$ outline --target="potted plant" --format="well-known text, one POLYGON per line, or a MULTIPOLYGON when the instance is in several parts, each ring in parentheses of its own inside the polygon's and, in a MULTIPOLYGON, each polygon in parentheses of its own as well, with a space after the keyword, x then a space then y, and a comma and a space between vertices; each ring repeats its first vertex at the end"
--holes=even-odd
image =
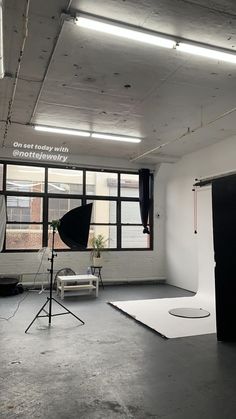
POLYGON ((90 246, 92 247, 91 256, 93 266, 102 266, 102 260, 101 253, 104 249, 106 246, 107 239, 101 234, 96 235, 98 236, 93 236, 90 240, 90 246))

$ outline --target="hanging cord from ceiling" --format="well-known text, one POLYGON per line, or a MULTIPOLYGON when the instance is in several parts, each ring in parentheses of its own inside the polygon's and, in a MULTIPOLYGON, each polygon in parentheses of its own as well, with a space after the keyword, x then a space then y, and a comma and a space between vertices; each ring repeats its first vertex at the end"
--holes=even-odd
POLYGON ((193 194, 193 216, 194 230, 194 234, 197 234, 197 192, 195 188, 193 190, 192 188, 193 194))
POLYGON ((24 19, 24 29, 22 45, 20 50, 18 59, 18 63, 15 74, 14 79, 11 97, 8 104, 8 110, 3 137, 2 146, 3 147, 4 147, 7 139, 8 131, 9 127, 11 123, 13 108, 16 92, 22 60, 26 42, 26 40, 28 36, 28 31, 29 9, 31 0, 26 0, 26 4, 25 11, 23 15, 24 19))

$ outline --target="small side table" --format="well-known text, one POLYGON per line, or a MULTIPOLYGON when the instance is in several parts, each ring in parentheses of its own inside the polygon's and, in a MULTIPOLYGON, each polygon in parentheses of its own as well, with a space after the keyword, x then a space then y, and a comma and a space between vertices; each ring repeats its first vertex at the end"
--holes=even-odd
POLYGON ((102 266, 96 266, 92 265, 90 266, 91 270, 91 274, 97 276, 101 282, 103 288, 104 290, 104 284, 103 284, 101 272, 102 266))

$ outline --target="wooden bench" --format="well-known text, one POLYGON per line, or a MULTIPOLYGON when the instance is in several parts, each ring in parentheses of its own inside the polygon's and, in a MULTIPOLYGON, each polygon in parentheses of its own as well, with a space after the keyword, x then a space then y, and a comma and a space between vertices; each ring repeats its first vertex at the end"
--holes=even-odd
POLYGON ((58 276, 57 281, 57 295, 60 295, 61 299, 64 299, 64 295, 65 291, 74 291, 89 290, 90 293, 93 290, 95 290, 95 294, 97 298, 98 294, 99 279, 97 276, 93 275, 69 275, 67 276, 58 276))

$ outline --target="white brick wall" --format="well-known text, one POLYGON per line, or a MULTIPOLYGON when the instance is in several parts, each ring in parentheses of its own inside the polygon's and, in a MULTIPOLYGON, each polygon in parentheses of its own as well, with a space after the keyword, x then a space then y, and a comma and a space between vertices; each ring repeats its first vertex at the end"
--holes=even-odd
MULTIPOLYGON (((137 251, 135 252, 126 251, 122 252, 103 252, 103 265, 102 274, 104 281, 123 281, 164 279, 164 274, 163 270, 159 268, 155 251, 137 251)), ((2 253, 0 256, 1 269, 0 274, 13 274, 32 273, 32 275, 27 275, 23 276, 23 283, 32 282, 39 267, 40 261, 37 256, 37 253, 2 253)), ((91 263, 88 252, 59 252, 57 257, 54 260, 54 273, 61 268, 68 267, 72 269, 77 273, 86 273, 88 267, 91 263)), ((39 274, 36 280, 37 283, 41 283, 41 281, 47 282, 47 278, 39 274)), ((45 272, 46 270, 41 268, 39 272, 45 272)), ((48 268, 50 266, 48 261, 48 268)))

